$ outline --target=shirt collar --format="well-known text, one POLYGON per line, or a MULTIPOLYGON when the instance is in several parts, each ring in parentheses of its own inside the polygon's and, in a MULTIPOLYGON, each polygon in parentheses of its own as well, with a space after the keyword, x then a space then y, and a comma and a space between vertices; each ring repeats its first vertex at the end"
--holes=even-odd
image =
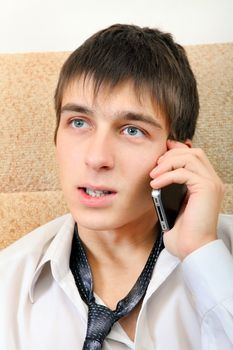
POLYGON ((44 267, 47 263, 51 263, 50 264, 53 277, 56 281, 60 281, 68 273, 69 269, 69 261, 71 246, 73 235, 75 222, 72 216, 68 215, 67 219, 65 221, 54 237, 41 259, 34 273, 33 274, 31 282, 29 286, 29 296, 32 303, 34 302, 34 291, 39 280, 42 271, 44 267))
MULTIPOLYGON (((32 303, 34 302, 34 289, 36 288, 36 284, 39 282, 39 278, 44 267, 48 263, 50 263, 52 276, 58 282, 62 280, 70 270, 69 265, 69 261, 74 229, 75 222, 72 216, 69 214, 67 218, 58 231, 42 257, 34 273, 33 272, 32 280, 29 287, 29 296, 32 303)), ((181 262, 178 258, 170 254, 165 247, 160 254, 154 269, 151 280, 146 293, 143 303, 144 304, 150 297, 155 291, 165 280, 177 266, 181 262)))
POLYGON ((159 256, 156 264, 153 271, 152 277, 145 296, 143 303, 147 302, 147 301, 151 296, 167 278, 181 262, 179 258, 169 253, 169 252, 165 247, 161 252, 159 256))

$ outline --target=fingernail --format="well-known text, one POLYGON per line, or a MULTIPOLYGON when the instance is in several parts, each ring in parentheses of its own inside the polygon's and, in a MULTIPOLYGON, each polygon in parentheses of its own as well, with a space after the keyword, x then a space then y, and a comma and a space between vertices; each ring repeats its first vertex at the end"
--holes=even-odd
POLYGON ((151 187, 155 188, 158 186, 156 186, 158 181, 156 180, 158 179, 154 179, 151 181, 150 182, 151 187))
POLYGON ((155 175, 156 175, 158 171, 157 167, 155 167, 150 173, 150 175, 154 176, 155 175))
POLYGON ((161 156, 160 158, 159 156, 157 163, 159 164, 162 160, 164 157, 165 156, 161 156))

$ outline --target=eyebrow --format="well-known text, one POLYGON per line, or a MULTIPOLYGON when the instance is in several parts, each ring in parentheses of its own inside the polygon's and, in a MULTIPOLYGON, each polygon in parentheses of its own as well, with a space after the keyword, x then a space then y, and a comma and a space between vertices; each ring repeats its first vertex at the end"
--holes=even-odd
MULTIPOLYGON (((123 112, 118 112, 113 116, 117 119, 123 119, 127 121, 140 121, 151 125, 157 128, 158 128, 162 129, 162 125, 152 116, 142 113, 137 113, 130 111, 121 111, 123 112)), ((71 103, 68 103, 61 108, 61 114, 63 114, 67 112, 73 112, 82 113, 93 117, 94 115, 94 111, 85 106, 71 103)))
POLYGON ((61 108, 61 114, 65 113, 66 112, 74 112, 87 114, 93 116, 93 114, 94 114, 92 110, 84 106, 71 103, 69 103, 65 105, 61 108))

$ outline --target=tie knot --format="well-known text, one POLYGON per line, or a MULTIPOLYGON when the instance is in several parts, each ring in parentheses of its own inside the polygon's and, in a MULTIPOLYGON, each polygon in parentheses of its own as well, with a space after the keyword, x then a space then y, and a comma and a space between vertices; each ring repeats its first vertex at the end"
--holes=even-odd
MULTIPOLYGON (((88 315, 88 324, 89 326, 87 330, 87 335, 86 339, 90 341, 96 341, 101 345, 106 337, 110 331, 116 319, 114 312, 107 307, 103 305, 97 304, 93 302, 89 304, 88 315)), ((98 348, 94 347, 93 346, 93 350, 98 348)))

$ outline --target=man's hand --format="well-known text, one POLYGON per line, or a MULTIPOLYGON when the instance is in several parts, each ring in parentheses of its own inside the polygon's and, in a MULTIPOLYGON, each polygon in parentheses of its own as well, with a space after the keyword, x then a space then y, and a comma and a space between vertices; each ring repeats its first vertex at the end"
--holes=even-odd
POLYGON ((201 149, 191 148, 184 144, 176 141, 168 140, 167 143, 168 150, 163 156, 158 159, 157 165, 150 174, 152 178, 151 184, 152 188, 156 189, 161 188, 173 183, 186 184, 188 189, 187 194, 179 215, 173 228, 164 234, 164 243, 169 252, 182 260, 189 254, 204 245, 216 239, 217 239, 217 222, 223 196, 223 184, 204 153, 201 149))

